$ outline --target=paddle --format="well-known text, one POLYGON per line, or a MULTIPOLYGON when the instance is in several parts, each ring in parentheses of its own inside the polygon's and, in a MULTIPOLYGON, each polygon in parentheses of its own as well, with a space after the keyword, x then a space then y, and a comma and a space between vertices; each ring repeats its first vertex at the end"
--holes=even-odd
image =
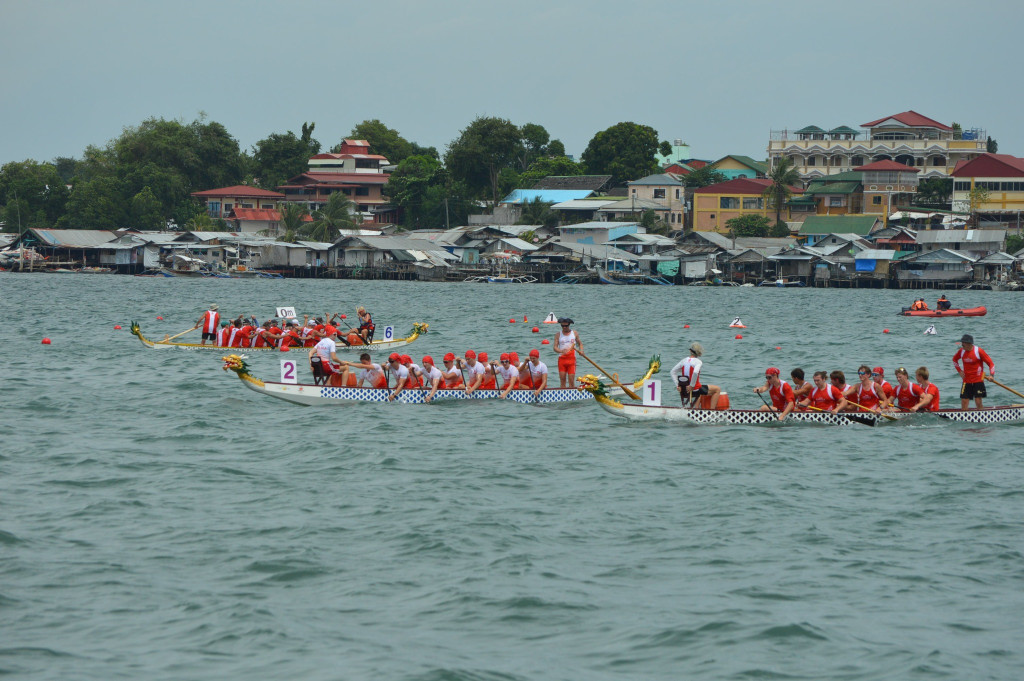
POLYGON ((641 400, 642 398, 629 388, 620 383, 615 376, 601 367, 592 360, 579 348, 577 352, 612 381, 615 385, 619 387, 631 398, 637 400, 641 400))
POLYGON ((999 386, 1020 397, 1024 399, 1024 394, 1021 393, 1013 389, 998 381, 988 374, 984 375, 984 379, 989 381, 999 386))
MULTIPOLYGON (((841 413, 837 414, 844 416, 850 421, 864 425, 873 426, 875 425, 875 421, 869 417, 865 416, 860 416, 855 414, 845 413, 841 413)), ((818 411, 832 413, 830 410, 821 409, 808 404, 806 408, 818 411)))
POLYGON ((774 413, 778 413, 776 409, 765 399, 763 392, 757 392, 757 393, 764 403, 768 408, 770 412, 774 413))
POLYGON ((882 412, 876 412, 847 398, 847 402, 852 405, 861 409, 863 409, 867 412, 875 413, 890 421, 897 421, 897 418, 886 414, 882 412))
POLYGON ((162 342, 168 342, 186 334, 200 327, 196 326, 173 336, 166 336, 162 342))

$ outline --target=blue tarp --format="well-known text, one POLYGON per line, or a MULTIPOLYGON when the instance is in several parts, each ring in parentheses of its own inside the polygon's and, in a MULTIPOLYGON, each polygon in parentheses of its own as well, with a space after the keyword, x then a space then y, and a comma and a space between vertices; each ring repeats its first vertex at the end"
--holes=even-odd
POLYGON ((855 261, 856 266, 855 271, 860 272, 874 272, 875 270, 877 261, 872 259, 871 261, 867 259, 863 260, 859 259, 855 261))
POLYGON ((577 199, 581 199, 586 198, 594 193, 592 190, 549 190, 527 189, 516 189, 503 199, 501 203, 514 204, 526 203, 538 199, 544 202, 555 203, 577 199))

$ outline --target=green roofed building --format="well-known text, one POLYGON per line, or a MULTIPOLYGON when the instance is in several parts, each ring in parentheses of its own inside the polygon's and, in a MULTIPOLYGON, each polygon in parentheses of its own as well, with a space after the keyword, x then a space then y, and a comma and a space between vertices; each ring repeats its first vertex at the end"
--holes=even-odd
POLYGON ((884 227, 882 221, 879 216, 869 215, 813 215, 807 217, 802 224, 797 236, 804 245, 814 245, 821 237, 831 234, 851 234, 866 237, 884 227))
POLYGON ((728 155, 712 164, 712 168, 721 173, 729 180, 744 177, 754 179, 767 177, 768 163, 757 161, 749 156, 737 155, 728 155))

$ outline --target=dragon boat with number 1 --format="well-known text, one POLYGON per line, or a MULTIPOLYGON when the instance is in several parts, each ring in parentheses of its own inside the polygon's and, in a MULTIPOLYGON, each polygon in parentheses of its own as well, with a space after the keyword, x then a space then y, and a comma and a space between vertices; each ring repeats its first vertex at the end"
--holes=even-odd
MULTIPOLYGON (((237 348, 208 344, 177 342, 168 340, 154 341, 143 336, 138 323, 133 320, 130 327, 131 333, 139 338, 142 343, 150 348, 156 349, 177 348, 187 350, 214 350, 222 352, 226 350, 241 350, 245 352, 281 352, 295 350, 310 350, 309 346, 295 345, 288 348, 282 348, 274 346, 237 348)), ((337 351, 365 351, 376 352, 387 351, 410 344, 420 336, 427 333, 429 324, 423 323, 415 323, 411 332, 406 337, 388 340, 374 340, 367 344, 346 345, 342 343, 337 343, 337 351)))
MULTIPOLYGON (((352 387, 265 381, 250 374, 245 359, 237 354, 221 358, 225 361, 222 369, 233 371, 247 388, 259 393, 305 406, 348 405, 373 402, 386 404, 394 388, 352 387)), ((589 392, 575 387, 566 389, 554 388, 542 389, 538 395, 531 389, 514 389, 509 392, 507 400, 522 404, 550 405, 586 401, 593 399, 589 392)), ((491 400, 500 399, 501 389, 478 389, 469 394, 461 388, 439 388, 430 402, 462 400, 491 400)), ((423 404, 430 389, 424 387, 404 389, 396 398, 395 402, 405 404, 423 404)), ((648 370, 645 375, 632 384, 637 390, 654 374, 660 370, 660 358, 656 356, 650 360, 648 370)))
MULTIPOLYGON (((693 424, 742 425, 763 425, 780 424, 777 412, 740 409, 691 409, 680 406, 658 406, 618 401, 598 378, 587 374, 579 379, 581 388, 594 395, 595 401, 602 409, 615 416, 633 421, 675 421, 693 424)), ((982 409, 956 410, 943 409, 918 413, 900 412, 885 415, 875 412, 843 412, 836 414, 818 411, 793 411, 780 423, 830 425, 837 426, 860 425, 874 426, 889 422, 910 421, 923 421, 929 418, 975 424, 986 425, 1024 421, 1024 403, 1007 406, 987 407, 982 409)))

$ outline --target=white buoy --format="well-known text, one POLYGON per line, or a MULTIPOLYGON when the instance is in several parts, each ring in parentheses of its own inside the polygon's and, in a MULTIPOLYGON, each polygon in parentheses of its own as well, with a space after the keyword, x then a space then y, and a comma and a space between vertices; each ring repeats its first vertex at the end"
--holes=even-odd
POLYGON ((740 318, 736 317, 729 326, 729 328, 747 328, 742 322, 740 318))
POLYGON ((934 324, 932 324, 922 333, 925 335, 936 335, 937 333, 936 329, 934 324))
POLYGON ((544 320, 543 323, 548 324, 557 324, 557 319, 554 312, 550 312, 544 320))

